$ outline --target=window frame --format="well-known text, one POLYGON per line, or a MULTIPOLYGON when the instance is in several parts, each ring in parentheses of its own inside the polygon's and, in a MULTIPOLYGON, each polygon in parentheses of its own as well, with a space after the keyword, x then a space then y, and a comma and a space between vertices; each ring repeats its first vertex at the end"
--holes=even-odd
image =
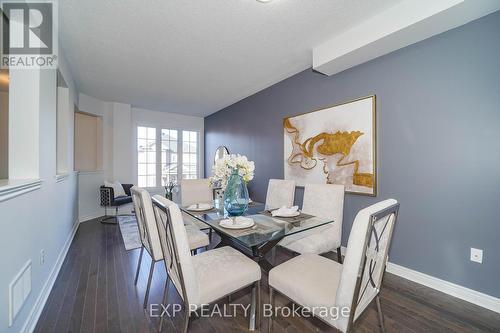
MULTIPOLYGON (((181 178, 179 179, 185 179, 183 178, 184 172, 184 155, 188 153, 190 155, 194 153, 190 151, 186 153, 183 148, 184 144, 184 132, 194 132, 196 136, 196 152, 193 154, 196 154, 196 172, 195 179, 199 178, 199 167, 200 169, 199 162, 200 158, 199 157, 199 148, 200 136, 198 131, 184 130, 182 130, 182 135, 180 138, 179 142, 182 147, 182 151, 181 152, 182 156, 181 159, 180 166, 182 170, 178 171, 178 177, 180 174, 181 178)), ((186 175, 190 176, 193 174, 189 171, 186 175)), ((189 143, 187 144, 194 142, 189 140, 185 142, 189 143)), ((191 165, 192 164, 188 164, 188 170, 190 169, 191 165)), ((189 179, 193 179, 191 178, 186 178, 189 179)))
POLYGON ((167 124, 154 124, 147 122, 135 122, 133 125, 133 148, 134 164, 133 169, 135 180, 139 187, 138 168, 138 154, 137 150, 138 140, 138 127, 148 127, 156 129, 156 145, 160 148, 156 150, 156 184, 154 187, 148 186, 142 188, 148 188, 152 189, 157 188, 163 188, 162 181, 162 157, 161 146, 162 142, 161 135, 162 130, 177 130, 177 182, 179 183, 182 178, 183 148, 183 131, 188 131, 195 132, 197 136, 197 145, 196 149, 197 159, 197 178, 199 179, 204 177, 204 170, 202 166, 203 160, 202 161, 203 147, 203 127, 181 126, 174 124, 169 125, 167 124))

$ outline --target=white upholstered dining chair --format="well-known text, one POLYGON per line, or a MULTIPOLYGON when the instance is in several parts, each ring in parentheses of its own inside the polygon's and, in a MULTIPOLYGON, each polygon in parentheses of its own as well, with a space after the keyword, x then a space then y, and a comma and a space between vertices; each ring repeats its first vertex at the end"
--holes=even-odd
POLYGON ((188 206, 193 204, 202 203, 211 203, 213 200, 213 191, 210 185, 210 179, 182 179, 180 183, 181 197, 181 206, 188 206))
MULTIPOLYGON (((180 183, 181 206, 185 207, 191 205, 199 203, 210 203, 214 200, 213 191, 210 185, 210 179, 183 179, 180 183)), ((183 213, 183 217, 185 224, 189 224, 197 226, 200 230, 204 230, 209 232, 209 240, 212 241, 212 229, 207 225, 193 217, 192 217, 185 213, 183 213)))
MULTIPOLYGON (((145 248, 152 260, 150 268, 143 306, 146 308, 148 302, 151 283, 153 275, 155 264, 159 261, 163 260, 163 254, 160 243, 160 239, 157 227, 152 204, 151 197, 148 191, 134 186, 131 190, 135 213, 140 235, 140 239, 142 244, 135 277, 134 284, 137 285, 141 264, 144 250, 145 248)), ((194 250, 209 246, 209 240, 207 235, 198 229, 192 226, 185 226, 188 237, 190 250, 194 250)))
POLYGON ((296 183, 292 180, 270 179, 268 185, 266 197, 266 209, 273 209, 280 208, 284 206, 290 207, 293 206, 295 193, 295 187, 296 183))
POLYGON ((323 226, 285 237, 279 244, 279 245, 299 254, 320 254, 336 250, 338 262, 342 264, 341 243, 344 200, 344 186, 332 184, 308 184, 305 186, 303 202, 302 212, 308 214, 333 220, 333 223, 323 226))
MULTIPOLYGON (((344 332, 350 332, 355 322, 371 302, 375 299, 379 316, 379 322, 382 332, 385 330, 379 297, 379 293, 388 257, 388 253, 399 208, 397 201, 393 199, 388 199, 361 210, 356 217, 350 235, 343 265, 321 256, 313 254, 300 255, 272 269, 269 273, 270 303, 274 308, 274 293, 279 292, 301 306, 311 309, 313 314, 328 324, 344 332), (349 307, 349 316, 336 315, 334 311, 328 311, 336 306, 338 311, 344 307, 349 307)), ((272 316, 269 325, 269 331, 272 332, 272 316)))
MULTIPOLYGON (((163 197, 156 195, 153 199, 157 226, 160 231, 160 239, 167 272, 167 281, 163 301, 164 305, 168 299, 168 284, 170 279, 184 303, 185 307, 184 328, 179 332, 187 332, 191 313, 201 306, 207 305, 247 287, 252 287, 252 299, 249 329, 254 331, 259 325, 260 317, 259 312, 261 271, 259 265, 247 257, 231 247, 224 247, 204 252, 195 256, 191 256, 188 245, 187 235, 183 225, 181 211, 176 204, 163 197)), ((160 321, 160 332, 163 321, 163 316, 160 321)))

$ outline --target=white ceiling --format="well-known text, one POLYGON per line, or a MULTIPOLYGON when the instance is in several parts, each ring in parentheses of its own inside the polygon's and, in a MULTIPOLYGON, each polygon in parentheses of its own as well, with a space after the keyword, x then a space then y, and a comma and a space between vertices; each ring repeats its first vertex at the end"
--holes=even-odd
POLYGON ((251 0, 63 0, 59 4, 60 39, 77 85, 81 92, 102 100, 126 103, 142 108, 200 116, 205 116, 312 66, 312 48, 402 1, 400 0, 275 0, 269 3, 262 3, 251 0))

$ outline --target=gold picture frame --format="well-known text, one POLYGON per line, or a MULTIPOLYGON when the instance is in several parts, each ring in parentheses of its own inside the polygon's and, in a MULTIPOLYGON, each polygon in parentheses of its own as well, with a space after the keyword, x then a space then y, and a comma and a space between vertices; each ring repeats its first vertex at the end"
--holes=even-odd
POLYGON ((355 99, 283 118, 284 144, 284 171, 285 179, 295 180, 299 186, 303 186, 307 183, 329 183, 345 185, 347 193, 371 196, 377 196, 377 153, 376 108, 376 94, 355 99))

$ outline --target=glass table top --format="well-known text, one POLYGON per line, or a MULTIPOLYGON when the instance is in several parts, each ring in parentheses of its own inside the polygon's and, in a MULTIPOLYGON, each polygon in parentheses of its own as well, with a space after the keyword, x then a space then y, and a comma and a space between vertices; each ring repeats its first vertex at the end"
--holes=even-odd
POLYGON ((211 227, 218 232, 223 234, 250 248, 259 246, 274 240, 279 240, 287 236, 334 222, 333 220, 324 218, 317 217, 306 214, 291 218, 272 217, 269 210, 263 204, 254 202, 249 205, 247 210, 243 216, 251 218, 255 221, 255 226, 244 229, 228 229, 220 226, 219 223, 222 219, 228 218, 228 214, 224 209, 223 205, 216 200, 213 209, 205 211, 190 211, 185 207, 181 207, 182 211, 188 214, 211 227))

